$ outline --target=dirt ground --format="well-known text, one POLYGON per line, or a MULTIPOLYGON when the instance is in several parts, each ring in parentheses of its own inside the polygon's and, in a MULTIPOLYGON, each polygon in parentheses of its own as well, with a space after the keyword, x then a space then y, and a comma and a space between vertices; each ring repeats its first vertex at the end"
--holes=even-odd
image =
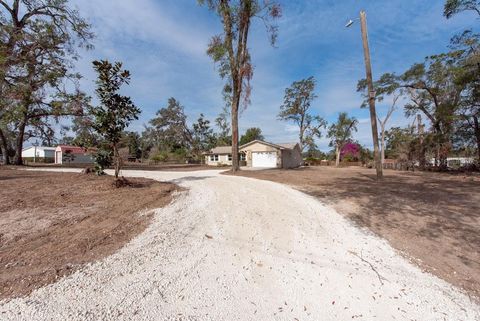
POLYGON ((240 175, 288 184, 317 197, 360 226, 365 227, 389 241, 391 245, 426 270, 466 290, 469 295, 478 299, 480 295, 480 176, 455 175, 425 172, 408 172, 386 171, 384 182, 377 183, 374 170, 359 168, 306 167, 294 170, 241 171, 240 175))
POLYGON ((52 282, 61 277, 72 273, 84 264, 104 257, 114 252, 146 228, 152 214, 147 210, 164 206, 170 202, 172 193, 176 189, 175 185, 139 178, 129 179, 130 186, 119 188, 113 186, 113 178, 109 176, 100 177, 73 173, 34 172, 0 167, 0 299, 15 297, 28 294, 36 288, 52 282))

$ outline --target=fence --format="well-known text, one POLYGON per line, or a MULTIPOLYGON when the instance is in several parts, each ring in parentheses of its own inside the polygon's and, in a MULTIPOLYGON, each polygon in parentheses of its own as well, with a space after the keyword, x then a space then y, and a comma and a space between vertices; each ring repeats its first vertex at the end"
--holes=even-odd
MULTIPOLYGON (((305 166, 335 166, 336 164, 336 162, 334 161, 322 160, 306 160, 304 163, 305 166)), ((363 166, 363 163, 361 162, 351 162, 347 161, 349 162, 340 162, 339 166, 342 167, 348 167, 363 166)))

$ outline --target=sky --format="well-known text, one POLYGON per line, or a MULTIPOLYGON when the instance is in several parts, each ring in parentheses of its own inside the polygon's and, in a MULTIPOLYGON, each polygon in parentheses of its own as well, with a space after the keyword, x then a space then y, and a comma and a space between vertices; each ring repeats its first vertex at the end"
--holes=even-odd
MULTIPOLYGON (((358 21, 350 28, 345 28, 346 21, 359 17, 359 10, 366 9, 374 78, 386 72, 403 72, 414 63, 423 61, 426 56, 447 51, 452 36, 468 28, 475 28, 479 21, 473 13, 463 13, 447 21, 442 14, 444 0, 279 0, 284 15, 279 20, 279 38, 275 47, 271 46, 264 25, 259 21, 253 22, 249 43, 254 70, 251 104, 240 116, 239 125, 241 133, 250 127, 260 127, 267 141, 278 143, 298 141, 298 129, 292 124, 278 120, 277 116, 282 103, 285 89, 295 81, 314 76, 317 82, 315 93, 318 97, 312 104, 312 114, 323 116, 329 123, 334 122, 339 112, 345 111, 359 120, 358 132, 353 137, 370 149, 372 140, 368 109, 361 109, 362 97, 356 90, 357 81, 365 77, 360 28, 358 21)), ((202 112, 212 122, 224 106, 222 95, 223 83, 213 62, 206 54, 206 48, 212 36, 221 33, 222 27, 219 18, 205 7, 199 6, 195 0, 71 0, 73 4, 91 24, 96 37, 93 50, 87 51, 80 50, 81 59, 76 63, 76 70, 84 76, 81 82, 82 89, 93 96, 95 76, 90 62, 100 59, 122 62, 132 74, 131 84, 123 90, 143 110, 140 119, 131 124, 129 129, 140 132, 157 111, 167 105, 168 98, 175 97, 184 107, 190 122, 195 121, 202 112)), ((404 126, 411 122, 399 108, 387 126, 404 126)), ((377 112, 381 118, 386 114, 390 100, 377 105, 377 112)), ((328 138, 318 139, 318 148, 328 152, 328 138)))

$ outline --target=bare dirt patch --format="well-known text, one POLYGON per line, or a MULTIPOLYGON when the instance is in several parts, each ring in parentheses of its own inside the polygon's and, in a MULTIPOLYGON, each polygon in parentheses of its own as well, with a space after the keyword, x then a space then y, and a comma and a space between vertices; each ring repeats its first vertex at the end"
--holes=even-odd
POLYGON ((98 260, 113 253, 145 229, 149 222, 152 212, 147 210, 164 206, 171 201, 172 192, 176 190, 176 185, 139 178, 129 178, 126 186, 117 189, 114 185, 112 177, 67 173, 39 172, 0 168, 0 299, 10 298, 28 294, 36 288, 53 282, 60 277, 70 274, 86 263, 98 260))
POLYGON ((385 180, 380 183, 376 181, 374 170, 359 168, 348 168, 313 167, 291 170, 241 171, 239 175, 278 182, 290 185, 317 197, 360 226, 369 228, 373 232, 389 241, 391 245, 428 271, 464 289, 477 300, 480 296, 480 176, 455 175, 425 172, 406 172, 386 171, 385 180))

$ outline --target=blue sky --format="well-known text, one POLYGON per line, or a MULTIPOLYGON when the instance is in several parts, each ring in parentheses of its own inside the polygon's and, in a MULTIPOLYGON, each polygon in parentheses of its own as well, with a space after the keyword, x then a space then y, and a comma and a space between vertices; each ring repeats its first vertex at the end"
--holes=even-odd
MULTIPOLYGON (((372 146, 368 110, 359 109, 362 99, 356 91, 356 83, 365 73, 359 23, 348 29, 343 27, 348 19, 357 17, 361 8, 367 11, 374 78, 386 72, 402 72, 415 62, 422 62, 425 56, 446 51, 449 40, 453 35, 467 28, 474 28, 479 22, 473 14, 465 13, 447 21, 442 15, 443 0, 341 0, 293 1, 281 0, 283 15, 279 22, 279 38, 276 48, 270 47, 264 26, 257 21, 252 27, 250 46, 254 68, 252 103, 240 116, 240 131, 250 127, 260 127, 267 140, 274 142, 297 141, 297 129, 290 124, 276 120, 285 90, 293 81, 312 76, 317 79, 316 98, 311 111, 332 122, 340 111, 345 111, 359 119, 360 123, 355 139, 367 146, 372 146)), ((203 112, 212 122, 224 104, 221 93, 223 85, 213 63, 205 52, 211 36, 221 32, 220 20, 205 7, 198 6, 196 0, 73 0, 74 4, 91 23, 97 36, 94 50, 81 53, 82 57, 77 64, 77 70, 84 75, 81 88, 93 96, 95 75, 91 67, 91 61, 97 59, 121 60, 132 73, 132 83, 125 91, 143 111, 140 119, 131 125, 131 130, 141 131, 143 127, 167 101, 169 97, 175 97, 183 104, 191 122, 203 112)), ((402 126, 409 123, 400 109, 392 118, 389 125, 402 126)), ((389 105, 388 101, 377 106, 379 115, 383 117, 389 105)), ((324 138, 317 141, 321 150, 329 150, 328 141, 324 138)))

